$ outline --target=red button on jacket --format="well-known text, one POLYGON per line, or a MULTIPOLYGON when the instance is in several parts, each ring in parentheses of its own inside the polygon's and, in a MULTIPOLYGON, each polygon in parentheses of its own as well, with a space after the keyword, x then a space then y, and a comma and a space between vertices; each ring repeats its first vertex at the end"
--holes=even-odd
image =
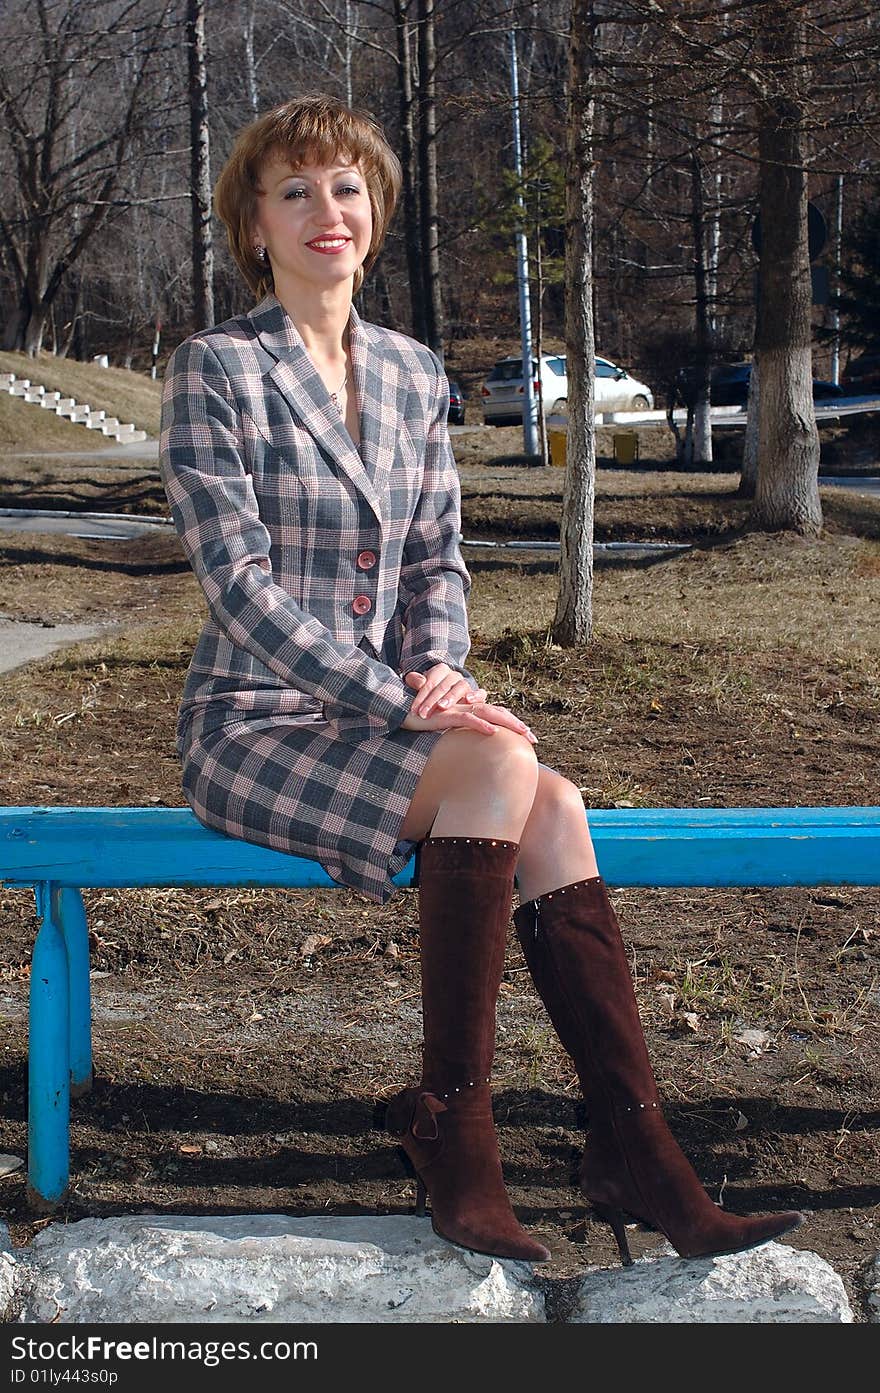
POLYGON ((372 607, 372 601, 367 595, 358 595, 353 599, 352 608, 355 613, 359 615, 363 615, 369 612, 372 607))
POLYGON ((370 550, 364 550, 358 555, 356 564, 360 569, 367 570, 371 569, 376 563, 377 559, 376 554, 370 550))

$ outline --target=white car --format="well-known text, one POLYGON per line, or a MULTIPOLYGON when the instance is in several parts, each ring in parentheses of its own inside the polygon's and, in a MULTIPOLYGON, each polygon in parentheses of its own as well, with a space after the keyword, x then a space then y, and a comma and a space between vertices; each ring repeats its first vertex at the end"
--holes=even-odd
MULTIPOLYGON (((521 357, 508 357, 496 363, 482 385, 481 394, 484 423, 498 425, 522 424, 524 389, 521 357)), ((650 388, 607 359, 597 356, 595 360, 595 410, 597 414, 616 411, 653 409, 654 401, 650 388)), ((566 357, 558 354, 541 356, 541 377, 545 416, 566 409, 568 391, 566 357)), ((538 381, 538 361, 533 359, 533 390, 537 401, 538 381)))

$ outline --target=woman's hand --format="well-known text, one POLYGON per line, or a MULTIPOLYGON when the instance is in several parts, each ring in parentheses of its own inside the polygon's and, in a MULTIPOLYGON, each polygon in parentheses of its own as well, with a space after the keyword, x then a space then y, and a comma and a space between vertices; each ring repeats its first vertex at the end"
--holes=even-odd
POLYGON ((478 701, 471 703, 462 703, 440 710, 427 717, 416 716, 410 711, 402 723, 402 728, 415 731, 432 730, 469 729, 484 735, 493 735, 496 729, 500 727, 512 730, 534 745, 538 740, 528 726, 506 708, 478 701))
POLYGON ((465 677, 444 663, 440 663, 429 669, 427 673, 412 672, 405 674, 404 681, 419 694, 411 707, 410 714, 426 717, 453 706, 485 702, 487 695, 485 688, 473 689, 465 677))

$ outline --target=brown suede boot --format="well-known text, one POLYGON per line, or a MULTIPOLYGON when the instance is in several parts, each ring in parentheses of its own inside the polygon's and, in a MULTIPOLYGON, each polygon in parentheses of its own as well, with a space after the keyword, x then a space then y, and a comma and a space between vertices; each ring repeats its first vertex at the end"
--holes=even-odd
POLYGON ((710 1200, 665 1122, 637 1008, 628 962, 614 911, 600 876, 553 891, 518 907, 513 917, 531 975, 562 1043, 575 1063, 588 1112, 588 1139, 581 1170, 581 1188, 599 1216, 611 1224, 624 1265, 632 1264, 623 1221, 625 1213, 660 1230, 682 1257, 710 1256, 749 1249, 799 1226, 804 1216, 793 1211, 743 1219, 726 1213, 710 1200))
POLYGON ((397 1136, 418 1177, 417 1212, 423 1212, 425 1191, 430 1195, 433 1229, 441 1236, 473 1251, 534 1262, 548 1260, 549 1250, 530 1238, 514 1216, 504 1184, 491 1106, 490 1074, 495 1052, 495 1010, 503 969, 518 845, 506 841, 474 838, 431 838, 422 844, 419 861, 419 901, 424 1042, 422 1083, 404 1090, 387 1106, 385 1127, 397 1136))

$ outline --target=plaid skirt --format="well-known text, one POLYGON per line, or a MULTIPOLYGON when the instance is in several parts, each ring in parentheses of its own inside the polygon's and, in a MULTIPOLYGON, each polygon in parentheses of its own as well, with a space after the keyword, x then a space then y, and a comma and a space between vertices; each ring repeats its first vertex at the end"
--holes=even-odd
POLYGON ((215 725, 195 717, 182 741, 183 791, 198 821, 227 835, 318 861, 335 881, 383 904, 397 890, 391 879, 410 859, 415 843, 399 840, 400 829, 419 779, 440 732, 414 732, 401 729, 356 744, 322 734, 322 723, 297 724, 284 717, 244 718, 215 725))

